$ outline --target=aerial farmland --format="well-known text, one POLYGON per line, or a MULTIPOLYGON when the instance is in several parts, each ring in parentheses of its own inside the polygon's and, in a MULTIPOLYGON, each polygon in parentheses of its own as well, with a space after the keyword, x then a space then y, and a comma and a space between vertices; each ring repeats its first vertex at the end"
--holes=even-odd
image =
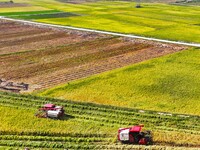
POLYGON ((92 149, 102 150, 107 149, 113 150, 117 149, 134 150, 189 149, 200 150, 200 46, 200 9, 198 0, 185 1, 173 0, 116 1, 86 0, 0 0, 0 120, 0 149, 28 150, 67 149, 73 150, 92 149))

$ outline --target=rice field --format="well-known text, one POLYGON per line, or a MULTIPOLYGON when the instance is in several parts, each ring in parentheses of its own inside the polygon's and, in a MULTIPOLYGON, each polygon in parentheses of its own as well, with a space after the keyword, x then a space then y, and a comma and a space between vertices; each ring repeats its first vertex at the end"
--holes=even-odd
POLYGON ((0 146, 5 146, 16 148, 21 148, 28 147, 32 149, 39 149, 43 148, 50 149, 117 149, 132 149, 137 148, 143 149, 148 148, 155 149, 166 148, 166 146, 172 146, 175 148, 192 148, 199 147, 200 132, 199 120, 198 116, 174 114, 152 111, 141 111, 137 109, 133 109, 88 103, 77 102, 68 100, 64 100, 40 97, 28 95, 22 95, 0 92, 0 113, 5 115, 1 116, 0 133, 0 146), (118 128, 131 126, 142 123, 145 125, 145 129, 152 130, 153 133, 154 145, 146 147, 145 146, 129 145, 123 145, 118 142, 116 137, 118 128), (58 105, 64 106, 66 114, 62 120, 59 120, 40 118, 35 117, 34 115, 38 108, 46 103, 54 103, 58 105))
POLYGON ((199 94, 200 85, 199 68, 199 59, 200 53, 199 49, 192 48, 192 49, 180 52, 159 58, 154 59, 133 65, 94 76, 92 76, 86 79, 82 79, 52 88, 39 93, 39 95, 44 96, 61 98, 66 99, 71 99, 79 101, 88 102, 94 102, 94 103, 111 105, 142 109, 162 111, 200 115, 199 94))
MULTIPOLYGON (((135 149, 148 150, 175 149, 200 149, 200 132, 200 89, 200 77, 199 73, 200 65, 200 49, 143 40, 124 38, 93 33, 34 26, 4 20, 0 20, 0 115, 0 149, 23 149, 27 147, 31 149, 100 149, 122 149, 126 150, 135 149), (144 124, 146 130, 152 130, 154 144, 149 146, 121 144, 117 139, 118 128, 134 126, 139 124, 144 124), (66 114, 61 120, 53 119, 37 118, 35 114, 38 108, 47 103, 64 106, 66 114), (11 81, 7 83, 12 85, 23 82, 28 85, 30 89, 22 92, 34 92, 30 94, 18 94, 2 92, 15 90, 3 86, 4 80, 11 81)), ((67 3, 62 0, 18 0, 16 5, 0 6, 0 16, 47 23, 109 31, 180 41, 200 43, 200 6, 179 6, 170 4, 152 3, 142 3, 142 8, 136 10, 134 2, 126 1, 117 1, 79 2, 67 3)))
MULTIPOLYGON (((53 14, 42 16, 37 16, 33 15, 27 16, 22 15, 17 16, 13 16, 14 18, 18 18, 32 20, 40 22, 70 26, 80 27, 101 30, 131 34, 140 35, 150 37, 173 40, 178 41, 193 42, 200 43, 200 28, 199 24, 200 12, 200 8, 193 6, 180 6, 168 4, 148 3, 143 3, 141 9, 135 8, 135 3, 131 2, 119 1, 103 1, 87 3, 76 4, 68 3, 63 3, 59 1, 49 0, 48 2, 45 0, 35 1, 29 1, 28 3, 32 5, 33 9, 30 9, 31 11, 35 11, 34 7, 44 7, 41 9, 37 8, 37 10, 41 10, 44 8, 50 10, 64 12, 72 15, 63 16, 59 17, 59 15, 53 14)), ((5 12, 10 12, 10 10, 5 10, 0 8, 0 16, 5 12)), ((23 8, 22 11, 29 13, 28 8, 23 8)), ((12 12, 16 12, 13 8, 12 12)), ((7 17, 12 17, 11 15, 7 17)))

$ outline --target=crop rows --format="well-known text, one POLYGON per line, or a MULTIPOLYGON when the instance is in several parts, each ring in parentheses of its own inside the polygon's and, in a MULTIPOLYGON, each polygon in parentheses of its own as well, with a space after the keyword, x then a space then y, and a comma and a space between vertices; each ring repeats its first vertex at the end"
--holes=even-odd
MULTIPOLYGON (((99 121, 102 122, 114 124, 121 124, 126 125, 137 124, 140 122, 142 122, 150 126, 156 125, 160 127, 158 128, 164 127, 168 127, 175 126, 172 128, 170 128, 170 130, 183 129, 187 130, 188 128, 199 131, 200 129, 199 122, 194 120, 196 120, 196 118, 192 119, 191 118, 187 119, 174 117, 167 117, 153 114, 151 115, 147 115, 140 113, 134 113, 119 111, 120 112, 114 111, 96 109, 85 106, 71 105, 64 103, 58 103, 66 108, 66 113, 69 114, 73 114, 77 118, 81 118, 87 120, 99 121), (193 123, 192 127, 186 124, 191 124, 191 122, 193 123), (114 119, 117 117, 121 119, 118 120, 114 119), (131 117, 131 120, 128 118, 131 117), (179 124, 176 123, 179 122, 179 124)), ((44 102, 48 103, 50 101, 44 101, 42 102, 34 100, 31 104, 26 102, 26 100, 22 99, 16 101, 16 99, 2 99, 1 102, 3 104, 13 105, 23 107, 21 106, 28 107, 33 106, 37 107, 41 106, 44 102)))
POLYGON ((95 137, 95 138, 93 137, 89 138, 91 137, 84 138, 86 137, 81 137, 79 136, 78 138, 68 137, 64 136, 66 137, 60 137, 44 136, 26 136, 22 135, 24 136, 14 135, 0 135, 0 139, 3 140, 23 140, 27 141, 25 140, 38 141, 50 141, 67 142, 100 142, 104 141, 106 142, 110 142, 111 138, 109 138, 95 137))
POLYGON ((2 140, 0 141, 0 145, 4 146, 8 146, 23 147, 41 148, 57 148, 78 149, 92 149, 96 146, 92 145, 88 144, 90 143, 82 143, 84 144, 79 143, 79 144, 71 142, 67 143, 66 141, 65 143, 59 142, 53 142, 37 141, 38 142, 34 141, 30 141, 26 142, 22 141, 4 140, 6 141, 2 140))
POLYGON ((46 77, 45 80, 39 81, 37 83, 42 86, 39 88, 45 88, 50 87, 50 86, 59 84, 61 82, 68 82, 77 79, 89 76, 95 74, 96 74, 110 70, 122 67, 125 65, 128 65, 136 62, 138 61, 134 59, 136 58, 134 55, 135 52, 134 51, 132 57, 129 57, 125 55, 127 54, 121 55, 119 60, 119 56, 108 58, 102 62, 103 61, 98 61, 95 63, 91 63, 83 65, 78 66, 77 69, 75 68, 72 69, 67 71, 65 74, 57 74, 54 76, 46 77))
POLYGON ((10 38, 8 39, 18 36, 19 37, 23 36, 22 37, 27 35, 28 33, 29 36, 32 35, 44 33, 43 34, 47 31, 35 30, 29 30, 27 31, 25 32, 27 33, 21 32, 8 34, 1 36, 0 34, 0 39, 4 39, 7 38, 5 39, 10 38))
POLYGON ((114 37, 106 35, 75 31, 56 29, 50 29, 21 24, 12 22, 0 21, 0 26, 6 30, 11 29, 11 31, 5 32, 0 31, 2 33, 0 37, 0 43, 2 43, 0 47, 0 61, 3 64, 0 69, 0 78, 3 78, 7 80, 22 81, 34 86, 33 90, 44 89, 62 83, 71 81, 75 79, 83 78, 95 74, 118 68, 159 56, 170 53, 182 50, 184 48, 180 46, 167 46, 163 47, 162 43, 142 42, 138 40, 132 40, 124 38, 114 37), (39 32, 44 31, 43 34, 39 32), (2 55, 4 54, 10 54, 8 55, 2 55), (34 85, 36 85, 36 89, 34 85))
POLYGON ((46 36, 44 32, 43 35, 34 36, 25 38, 25 39, 22 38, 17 40, 15 39, 16 40, 3 41, 3 42, 0 47, 1 48, 9 46, 21 45, 30 43, 35 42, 37 42, 39 40, 43 40, 43 41, 55 39, 59 37, 59 38, 62 37, 67 36, 64 34, 59 34, 61 33, 54 34, 56 33, 46 34, 46 36))
MULTIPOLYGON (((52 99, 36 97, 31 97, 33 98, 31 101, 30 97, 16 97, 4 95, 0 95, 2 105, 3 104, 8 104, 22 107, 22 106, 26 107, 30 106, 35 107, 39 107, 45 103, 56 103, 65 107, 66 109, 66 113, 71 114, 77 114, 81 116, 90 116, 102 118, 109 118, 108 120, 112 121, 109 119, 116 119, 114 118, 118 117, 122 118, 118 120, 123 120, 124 124, 128 124, 127 123, 131 124, 134 122, 130 122, 130 116, 132 121, 136 120, 152 124, 158 123, 160 128, 161 123, 163 126, 169 126, 176 125, 176 121, 177 122, 181 123, 176 126, 181 129, 188 129, 191 123, 193 124, 192 128, 199 131, 200 129, 199 117, 197 116, 189 117, 185 118, 176 116, 168 116, 156 114, 156 112, 152 113, 141 113, 134 109, 130 109, 124 110, 120 108, 106 108, 102 104, 102 108, 97 105, 92 106, 93 104, 89 105, 91 104, 78 103, 65 100, 65 101, 60 100, 56 99, 52 99), (169 122, 173 123, 175 124, 169 124, 171 123, 169 122), (167 122, 162 122, 165 121, 167 122)), ((122 121, 115 121, 116 123, 118 122, 118 124, 122 124, 122 121)))
MULTIPOLYGON (((74 68, 70 68, 64 73, 63 71, 61 74, 57 73, 57 74, 45 77, 42 81, 37 80, 39 81, 35 82, 39 84, 41 89, 44 89, 58 84, 62 82, 68 82, 73 80, 78 79, 85 77, 87 77, 91 75, 96 74, 110 70, 111 70, 135 63, 140 61, 143 59, 141 55, 142 55, 142 51, 140 56, 139 54, 138 56, 138 52, 134 52, 125 53, 121 55, 119 55, 104 59, 104 61, 100 60, 100 61, 93 62, 77 66, 74 68)), ((147 50, 148 52, 148 49, 146 49, 146 51, 142 50, 145 54, 147 50)), ((150 56, 153 57, 155 56, 150 56)))
POLYGON ((42 28, 29 25, 24 25, 19 23, 7 21, 0 20, 0 27, 4 29, 0 31, 1 35, 0 37, 4 37, 0 42, 2 42, 0 50, 1 54, 8 54, 8 53, 24 51, 31 50, 35 50, 42 49, 48 47, 57 46, 69 43, 78 42, 76 41, 84 40, 82 41, 89 39, 86 37, 82 38, 80 35, 76 34, 77 33, 72 34, 68 31, 60 31, 56 29, 54 30, 46 28, 42 28), (39 35, 40 33, 41 31, 41 35, 39 35), (31 34, 28 33, 31 32, 31 34))
MULTIPOLYGON (((59 149, 70 149, 68 150, 75 149, 100 149, 98 150, 107 149, 111 150, 116 149, 130 150, 144 149, 144 147, 143 146, 131 145, 125 145, 113 143, 114 144, 102 143, 93 143, 89 142, 89 143, 80 142, 77 144, 78 143, 68 142, 63 143, 61 142, 43 142, 45 141, 39 142, 34 142, 30 141, 26 142, 20 141, 1 141, 0 143, 2 146, 17 147, 29 147, 43 149, 41 148, 59 149)), ((158 150, 162 148, 166 148, 167 147, 157 146, 149 146, 148 148, 155 150, 158 150)))
MULTIPOLYGON (((137 50, 140 50, 141 48, 145 48, 146 46, 131 44, 127 46, 124 46, 120 47, 117 49, 111 49, 108 51, 100 51, 95 53, 78 56, 72 58, 58 59, 57 61, 51 62, 53 61, 42 64, 42 63, 34 65, 31 66, 33 67, 26 68, 26 72, 24 69, 25 68, 20 68, 16 71, 15 72, 16 74, 9 74, 9 72, 5 72, 1 74, 0 75, 3 76, 7 76, 7 78, 17 79, 21 78, 25 78, 33 76, 40 74, 42 74, 41 72, 45 73, 46 72, 55 71, 67 68, 78 66, 81 64, 90 63, 88 62, 104 59, 108 57, 112 57, 118 55, 122 55, 120 54, 126 53, 137 50), (134 48, 130 48, 130 46, 135 46, 134 48), (17 74, 17 76, 15 75, 17 74)), ((55 34, 54 36, 56 36, 55 34)), ((56 55, 55 53, 54 55, 56 55)), ((39 61, 41 61, 40 59, 39 61)))
MULTIPOLYGON (((196 138, 197 139, 184 144, 177 143, 172 144, 175 145, 184 146, 185 145, 196 146, 195 142, 200 136, 200 125, 198 116, 192 116, 185 118, 178 116, 180 114, 172 114, 172 116, 160 115, 159 116, 158 112, 148 111, 141 113, 140 114, 140 110, 110 106, 101 105, 86 103, 77 102, 66 100, 39 97, 28 95, 18 95, 9 93, 4 93, 0 92, 0 106, 7 106, 20 109, 28 109, 31 111, 35 110, 39 107, 46 103, 53 103, 64 106, 67 117, 66 115, 62 120, 69 119, 68 115, 73 117, 77 122, 88 122, 97 124, 95 125, 104 126, 110 128, 115 128, 122 126, 130 126, 136 124, 142 123, 150 129, 157 130, 152 133, 156 136, 155 140, 159 145, 168 141, 160 137, 169 134, 179 141, 180 137, 175 134, 179 134, 177 133, 196 138)), ((16 131, 7 131, 5 130, 0 132, 1 146, 11 146, 20 147, 25 146, 37 148, 61 148, 78 149, 77 145, 81 146, 84 149, 91 149, 100 146, 113 144, 116 146, 120 146, 114 144, 116 142, 116 136, 117 130, 113 133, 103 134, 81 134, 75 133, 75 134, 63 132, 59 133, 43 132, 44 131, 37 132, 33 131, 33 132, 28 131, 22 132, 16 131), (30 142, 24 142, 28 140, 30 142)))

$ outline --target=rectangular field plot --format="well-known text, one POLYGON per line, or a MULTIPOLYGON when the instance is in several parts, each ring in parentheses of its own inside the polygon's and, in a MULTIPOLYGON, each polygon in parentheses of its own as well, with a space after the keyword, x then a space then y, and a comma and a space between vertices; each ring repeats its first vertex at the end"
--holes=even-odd
POLYGON ((106 35, 68 30, 52 29, 45 27, 39 27, 27 25, 23 25, 15 22, 4 21, 0 20, 0 27, 4 29, 0 31, 0 62, 1 66, 0 71, 0 79, 17 82, 24 82, 30 84, 30 89, 34 90, 47 88, 74 80, 114 69, 163 55, 176 52, 185 49, 185 47, 175 45, 171 45, 140 40, 116 37, 106 35))
POLYGON ((31 10, 27 11, 23 12, 25 11, 19 11, 13 12, 15 11, 7 12, 0 12, 0 16, 6 16, 7 17, 16 16, 31 15, 37 15, 44 14, 57 13, 61 11, 55 10, 41 10, 41 11, 39 10, 35 11, 29 11, 31 10))
POLYGON ((8 17, 15 18, 32 20, 37 19, 41 19, 56 18, 61 18, 75 16, 80 16, 78 15, 73 13, 65 12, 49 11, 41 11, 41 14, 38 13, 34 14, 30 12, 27 13, 29 14, 12 13, 8 14, 10 13, 7 14, 8 17))

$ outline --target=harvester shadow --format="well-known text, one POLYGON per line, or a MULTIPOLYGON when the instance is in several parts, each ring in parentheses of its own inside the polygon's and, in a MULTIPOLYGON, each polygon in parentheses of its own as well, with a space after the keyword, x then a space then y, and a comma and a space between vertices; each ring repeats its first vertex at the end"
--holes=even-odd
POLYGON ((75 117, 71 115, 67 114, 63 114, 65 115, 61 118, 61 120, 65 120, 74 119, 75 117))

